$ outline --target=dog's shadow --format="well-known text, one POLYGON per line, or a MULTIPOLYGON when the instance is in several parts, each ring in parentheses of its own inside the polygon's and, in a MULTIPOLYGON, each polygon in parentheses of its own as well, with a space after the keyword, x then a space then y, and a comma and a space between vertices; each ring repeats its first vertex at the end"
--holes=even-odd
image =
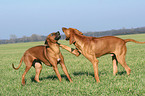
MULTIPOLYGON (((75 76, 79 76, 83 75, 95 77, 94 74, 94 72, 75 72, 73 73, 75 76)), ((107 75, 107 73, 103 72, 99 72, 99 75, 105 75, 103 74, 107 75)))
MULTIPOLYGON (((73 75, 75 76, 79 76, 83 75, 95 77, 94 74, 94 72, 74 72, 73 75)), ((40 82, 41 81, 48 79, 53 80, 58 80, 58 77, 55 75, 49 75, 51 76, 43 77, 39 78, 40 82)), ((126 71, 121 71, 123 72, 119 72, 115 75, 125 75, 126 73, 126 71)), ((64 79, 69 82, 69 80, 66 75, 61 75, 62 78, 66 78, 64 79)), ((34 74, 31 78, 31 81, 37 83, 34 79, 35 78, 34 74)), ((99 75, 107 75, 107 73, 103 72, 99 72, 99 75)))
MULTIPOLYGON (((43 77, 39 78, 40 81, 47 80, 45 79, 56 80, 57 79, 58 81, 58 77, 55 75, 49 75, 51 76, 43 77)), ((61 78, 65 78, 67 82, 68 80, 69 82, 69 80, 66 75, 61 75, 61 78)), ((32 76, 31 79, 31 81, 37 83, 34 79, 35 77, 36 76, 32 76)))
POLYGON ((73 75, 75 76, 79 76, 83 75, 90 76, 94 77, 94 73, 92 71, 91 73, 87 72, 74 72, 73 75))
POLYGON ((124 75, 128 73, 125 71, 121 71, 123 72, 118 72, 117 75, 124 75))
MULTIPOLYGON (((94 72, 74 72, 74 74, 73 72, 74 76, 79 76, 83 75, 95 77, 94 74, 94 72)), ((123 72, 119 72, 115 75, 125 75, 126 73, 126 71, 121 71, 123 72)), ((99 75, 107 75, 107 72, 99 72, 99 75)))

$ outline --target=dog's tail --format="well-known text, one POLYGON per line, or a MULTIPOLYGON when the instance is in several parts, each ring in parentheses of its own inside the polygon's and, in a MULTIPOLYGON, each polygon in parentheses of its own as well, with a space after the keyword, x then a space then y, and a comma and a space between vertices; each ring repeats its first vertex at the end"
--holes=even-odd
POLYGON ((19 65, 16 69, 14 66, 14 64, 12 64, 12 67, 16 70, 18 70, 21 66, 23 60, 23 56, 20 61, 19 65))
POLYGON ((133 39, 125 39, 126 44, 128 42, 132 42, 142 44, 144 44, 145 42, 140 42, 133 39))

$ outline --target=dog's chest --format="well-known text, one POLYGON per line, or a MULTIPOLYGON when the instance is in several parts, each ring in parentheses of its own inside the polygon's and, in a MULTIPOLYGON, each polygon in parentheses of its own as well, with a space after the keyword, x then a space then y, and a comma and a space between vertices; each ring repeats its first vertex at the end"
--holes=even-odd
POLYGON ((59 51, 55 52, 54 58, 57 60, 58 63, 61 59, 60 58, 60 51, 59 51))
POLYGON ((54 58, 58 61, 56 62, 60 62, 61 61, 60 54, 60 53, 55 53, 53 57, 54 58))
POLYGON ((62 60, 59 58, 58 57, 57 62, 60 62, 62 60))
POLYGON ((53 49, 49 49, 48 51, 47 49, 48 58, 49 56, 50 60, 52 59, 58 61, 56 62, 60 62, 61 58, 60 57, 60 50, 56 49, 58 50, 55 49, 51 50, 53 49))

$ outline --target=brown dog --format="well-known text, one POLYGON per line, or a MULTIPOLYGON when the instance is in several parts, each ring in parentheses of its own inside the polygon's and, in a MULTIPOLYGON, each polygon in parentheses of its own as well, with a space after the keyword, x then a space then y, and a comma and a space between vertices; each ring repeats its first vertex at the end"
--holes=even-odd
POLYGON ((13 64, 12 65, 13 68, 17 70, 18 69, 19 69, 22 63, 23 60, 26 66, 25 71, 22 76, 22 85, 25 85, 25 76, 26 74, 32 66, 34 66, 36 71, 35 79, 37 82, 41 82, 39 80, 39 75, 41 71, 42 67, 41 62, 45 63, 48 66, 52 66, 59 80, 60 81, 61 81, 61 77, 58 70, 57 65, 59 63, 60 63, 63 70, 70 82, 72 82, 72 81, 67 71, 67 69, 64 63, 64 60, 59 48, 59 44, 57 42, 60 38, 61 37, 59 32, 55 32, 57 33, 52 33, 49 35, 48 36, 45 42, 46 46, 44 45, 36 46, 29 49, 25 52, 20 61, 20 63, 18 67, 19 68, 15 68, 13 64))
POLYGON ((66 36, 66 40, 70 40, 69 41, 70 44, 74 44, 76 47, 76 49, 73 49, 69 47, 64 45, 59 45, 63 48, 76 55, 78 57, 81 52, 93 65, 95 78, 97 82, 100 82, 98 74, 98 63, 99 61, 95 58, 97 58, 103 55, 108 54, 114 54, 112 55, 113 65, 113 73, 115 76, 118 71, 117 70, 117 63, 119 62, 125 69, 128 75, 130 74, 131 70, 127 65, 125 60, 126 50, 127 52, 126 43, 132 41, 130 42, 141 43, 139 44, 145 43, 145 42, 139 42, 132 39, 126 39, 124 40, 120 38, 112 36, 98 37, 100 38, 93 37, 89 37, 82 35, 82 34, 79 30, 72 28, 62 28, 62 29, 66 36))

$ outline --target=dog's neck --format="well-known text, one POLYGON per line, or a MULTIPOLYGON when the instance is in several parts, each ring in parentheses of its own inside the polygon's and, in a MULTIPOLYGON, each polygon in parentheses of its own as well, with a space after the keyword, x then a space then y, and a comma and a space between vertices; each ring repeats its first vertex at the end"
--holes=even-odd
POLYGON ((49 48, 56 53, 60 53, 59 44, 58 42, 55 43, 49 42, 47 46, 50 46, 47 48, 49 48))
POLYGON ((81 51, 82 51, 82 49, 84 46, 83 39, 86 39, 82 37, 84 36, 83 35, 77 34, 75 34, 74 39, 75 42, 73 43, 76 47, 77 48, 81 51))

